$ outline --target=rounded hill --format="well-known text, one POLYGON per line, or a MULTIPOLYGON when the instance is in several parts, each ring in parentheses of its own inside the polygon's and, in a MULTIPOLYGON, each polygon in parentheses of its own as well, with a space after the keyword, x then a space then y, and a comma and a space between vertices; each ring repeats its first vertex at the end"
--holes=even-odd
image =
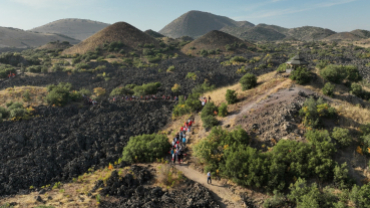
POLYGON ((199 37, 213 30, 218 30, 226 26, 237 26, 240 24, 248 24, 245 22, 240 23, 231 19, 227 17, 216 15, 210 13, 198 11, 189 11, 173 21, 167 25, 161 30, 159 32, 164 35, 168 37, 174 38, 178 38, 184 36, 189 36, 195 38, 199 37))
POLYGON ((226 33, 220 31, 214 30, 184 46, 181 51, 186 54, 197 55, 200 51, 205 50, 216 50, 224 52, 245 52, 249 49, 247 48, 255 47, 254 45, 246 41, 244 41, 238 38, 226 33), (235 47, 232 46, 237 46, 235 47))
POLYGON ((87 39, 76 45, 64 51, 63 54, 77 54, 75 53, 83 54, 89 51, 94 51, 97 47, 101 47, 105 43, 118 42, 118 41, 122 42, 127 50, 134 50, 141 44, 151 44, 154 46, 158 46, 158 42, 154 38, 131 25, 127 23, 123 22, 119 22, 105 28, 87 39))
POLYGON ((38 49, 43 50, 41 49, 50 50, 64 50, 73 46, 74 45, 72 45, 67 41, 59 42, 61 41, 53 41, 55 42, 50 42, 38 48, 38 49))
POLYGON ((157 32, 150 29, 148 30, 146 30, 145 33, 155 38, 161 38, 165 37, 165 36, 157 32))

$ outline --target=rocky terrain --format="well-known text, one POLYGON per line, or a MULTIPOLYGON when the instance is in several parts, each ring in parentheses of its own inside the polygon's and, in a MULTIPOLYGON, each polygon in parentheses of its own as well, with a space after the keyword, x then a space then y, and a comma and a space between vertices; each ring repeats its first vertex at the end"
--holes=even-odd
POLYGON ((113 104, 104 101, 97 106, 85 107, 70 106, 65 108, 43 107, 36 108, 31 119, 16 122, 6 121, 0 126, 0 153, 0 195, 5 195, 27 192, 30 186, 38 187, 61 181, 65 181, 84 173, 91 167, 107 166, 109 162, 115 162, 120 156, 124 147, 130 136, 156 132, 166 124, 171 115, 171 110, 173 103, 156 101, 150 102, 121 102, 113 104))
POLYGON ((141 207, 162 208, 179 207, 177 208, 199 207, 214 208, 219 207, 208 190, 199 184, 187 179, 175 189, 171 190, 165 190, 160 187, 147 187, 152 183, 153 177, 152 170, 144 167, 136 166, 131 166, 128 173, 123 177, 119 175, 117 171, 114 171, 108 179, 105 184, 101 181, 98 180, 93 190, 101 189, 100 194, 103 196, 107 195, 116 197, 119 201, 117 202, 102 201, 100 207, 104 208, 117 207, 141 207))

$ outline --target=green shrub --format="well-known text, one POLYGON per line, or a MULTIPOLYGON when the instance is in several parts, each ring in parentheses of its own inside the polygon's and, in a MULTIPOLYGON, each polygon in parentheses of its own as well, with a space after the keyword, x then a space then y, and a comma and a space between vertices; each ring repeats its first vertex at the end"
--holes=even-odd
POLYGON ((9 116, 9 112, 6 108, 0 107, 0 110, 1 118, 7 118, 9 116))
POLYGON ((361 85, 356 83, 352 83, 351 86, 351 93, 357 96, 358 97, 362 97, 363 95, 363 90, 361 85))
POLYGON ((329 82, 327 82, 322 89, 323 94, 328 96, 332 97, 334 93, 336 85, 329 82))
POLYGON ((27 112, 25 108, 24 108, 22 103, 16 102, 14 103, 12 103, 8 108, 9 114, 9 118, 14 119, 12 118, 16 118, 18 119, 23 118, 26 114, 27 112))
POLYGON ((349 66, 344 66, 345 69, 347 74, 347 79, 352 82, 357 82, 362 80, 362 76, 361 76, 357 67, 352 65, 347 65, 349 66))
POLYGON ((190 72, 188 72, 185 78, 187 79, 191 79, 195 81, 197 78, 197 77, 196 73, 190 72))
POLYGON ((39 64, 38 66, 31 66, 27 67, 27 71, 29 72, 36 73, 40 73, 42 68, 39 64))
POLYGON ((170 66, 167 70, 167 72, 173 72, 175 70, 175 66, 170 66))
POLYGON ((133 93, 132 89, 124 87, 118 87, 114 89, 113 89, 111 93, 110 92, 110 96, 126 95, 133 95, 134 91, 133 93))
POLYGON ((243 57, 239 56, 236 56, 234 57, 229 61, 234 62, 240 62, 244 63, 248 60, 243 57))
POLYGON ((336 187, 341 189, 350 188, 350 184, 351 186, 353 182, 352 181, 349 177, 349 175, 347 165, 348 164, 344 163, 341 165, 336 165, 333 172, 334 172, 334 177, 333 181, 336 187))
MULTIPOLYGON (((362 135, 366 135, 370 134, 370 123, 366 123, 368 124, 363 124, 360 126, 360 130, 362 134, 362 135)), ((1 114, 1 109, 0 112, 1 114)))
POLYGON ((332 138, 336 140, 342 147, 346 147, 350 145, 352 143, 352 139, 349 134, 349 130, 347 129, 340 128, 338 127, 334 127, 332 134, 332 138))
POLYGON ((234 90, 230 90, 228 89, 225 96, 226 98, 227 103, 229 104, 233 104, 237 102, 237 95, 235 91, 234 90))
POLYGON ((174 85, 171 89, 172 92, 176 94, 179 94, 181 90, 181 86, 178 84, 174 84, 174 85))
POLYGON ((90 69, 90 65, 86 63, 79 63, 75 65, 76 69, 90 69))
POLYGON ((204 57, 208 56, 208 51, 203 49, 204 50, 199 51, 199 54, 204 57))
POLYGON ((291 72, 290 79, 297 82, 299 84, 307 84, 311 79, 311 75, 309 71, 304 67, 297 67, 296 69, 291 72))
POLYGON ((135 86, 133 90, 135 96, 141 96, 155 94, 157 93, 158 89, 161 85, 161 83, 160 82, 156 82, 154 83, 150 83, 144 84, 141 86, 135 86))
POLYGON ((286 72, 287 67, 286 63, 283 63, 282 65, 281 63, 277 69, 277 72, 282 73, 286 72))
POLYGON ((240 80, 241 81, 239 81, 242 86, 242 90, 245 90, 253 88, 256 86, 257 86, 257 79, 255 75, 250 73, 248 73, 244 75, 240 80))
POLYGON ((10 72, 11 73, 16 73, 15 67, 14 69, 12 66, 8 65, 0 65, 0 78, 7 78, 10 72))
POLYGON ((287 205, 287 200, 284 194, 280 193, 276 190, 273 192, 274 196, 272 198, 268 199, 263 203, 263 207, 266 208, 284 207, 287 205))
POLYGON ((146 134, 139 136, 131 137, 129 141, 123 150, 123 155, 122 160, 132 163, 137 162, 154 162, 157 158, 161 158, 165 156, 168 152, 171 146, 169 142, 168 143, 168 139, 165 135, 155 134, 146 134))
POLYGON ((203 127, 206 128, 210 128, 217 125, 218 124, 218 120, 215 118, 215 114, 219 113, 218 112, 218 110, 217 106, 215 106, 213 102, 208 102, 203 108, 201 112, 201 118, 203 122, 203 127))
POLYGON ((199 95, 209 91, 211 91, 215 89, 215 86, 214 85, 210 85, 207 81, 204 81, 203 84, 195 86, 192 90, 192 93, 195 94, 199 94, 199 95))
POLYGON ((354 185, 351 192, 350 193, 350 198, 352 202, 357 206, 355 207, 369 207, 370 201, 370 185, 368 184, 364 184, 364 185, 360 187, 356 185, 354 185))
POLYGON ((324 69, 327 65, 329 65, 330 62, 327 60, 320 60, 319 63, 316 64, 316 67, 320 70, 324 69))
POLYGON ((48 93, 46 97, 46 100, 49 105, 52 105, 63 106, 68 103, 70 92, 72 85, 69 83, 59 83, 57 86, 53 85, 51 85, 47 86, 48 93))
POLYGON ((346 69, 342 66, 334 65, 329 65, 320 71, 320 75, 325 79, 331 82, 340 84, 347 76, 347 72, 346 69))
POLYGON ((22 97, 24 102, 29 102, 31 99, 30 95, 29 90, 27 90, 23 93, 22 97))
POLYGON ((320 98, 316 101, 313 97, 309 97, 304 103, 302 109, 300 109, 299 113, 302 118, 303 116, 303 125, 311 127, 315 127, 319 125, 322 117, 332 117, 336 114, 336 110, 327 103, 324 102, 322 98, 320 98))
POLYGON ((229 106, 225 103, 223 103, 219 106, 218 111, 218 115, 222 117, 223 117, 227 116, 228 112, 227 107, 229 106))

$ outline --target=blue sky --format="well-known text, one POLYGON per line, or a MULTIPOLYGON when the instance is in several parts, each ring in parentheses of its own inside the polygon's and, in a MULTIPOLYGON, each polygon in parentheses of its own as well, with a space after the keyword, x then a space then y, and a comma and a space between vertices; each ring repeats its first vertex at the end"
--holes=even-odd
POLYGON ((171 21, 183 14, 191 10, 196 10, 209 12, 215 14, 229 17, 235 20, 246 20, 256 24, 260 23, 273 24, 289 28, 304 26, 317 26, 331 29, 338 32, 356 29, 363 29, 370 30, 370 0, 130 0, 132 1, 124 0, 0 0, 0 26, 12 27, 24 29, 30 29, 59 19, 68 18, 76 18, 89 19, 109 23, 124 21, 129 23, 142 30, 151 29, 158 31, 171 21))

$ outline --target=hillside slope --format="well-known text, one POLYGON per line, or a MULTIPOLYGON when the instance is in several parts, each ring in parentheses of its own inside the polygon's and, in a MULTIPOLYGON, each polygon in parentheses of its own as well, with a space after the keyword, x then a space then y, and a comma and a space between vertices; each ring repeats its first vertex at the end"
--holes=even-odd
POLYGON ((71 43, 72 44, 76 44, 80 42, 80 41, 63 35, 55 34, 43 34, 25 31, 20 29, 4 27, 0 27, 0 48, 7 47, 25 48, 32 47, 38 47, 47 43, 52 42, 59 40, 60 42, 67 41, 71 43))
POLYGON ((80 40, 84 40, 92 35, 110 25, 105 23, 90 20, 82 19, 62 19, 31 29, 30 31, 42 33, 56 33, 61 34, 80 40))
POLYGON ((131 25, 127 23, 123 22, 118 22, 102 30, 80 43, 68 49, 63 52, 65 54, 73 54, 77 53, 82 54, 86 53, 86 52, 95 50, 95 48, 100 47, 105 43, 115 42, 120 41, 128 48, 126 49, 131 50, 137 48, 139 44, 152 44, 157 47, 159 42, 149 35, 143 32, 131 25))
POLYGON ((173 38, 177 38, 183 36, 189 36, 195 38, 203 35, 210 31, 214 30, 218 30, 226 26, 254 25, 253 24, 245 21, 241 22, 238 22, 227 17, 215 15, 210 13, 198 11, 189 11, 173 21, 167 25, 161 30, 159 32, 164 35, 173 38))
POLYGON ((285 34, 288 36, 290 36, 299 40, 305 41, 320 40, 334 34, 336 34, 337 33, 329 29, 320 28, 320 27, 305 26, 303 27, 293 28, 286 32, 285 34))

